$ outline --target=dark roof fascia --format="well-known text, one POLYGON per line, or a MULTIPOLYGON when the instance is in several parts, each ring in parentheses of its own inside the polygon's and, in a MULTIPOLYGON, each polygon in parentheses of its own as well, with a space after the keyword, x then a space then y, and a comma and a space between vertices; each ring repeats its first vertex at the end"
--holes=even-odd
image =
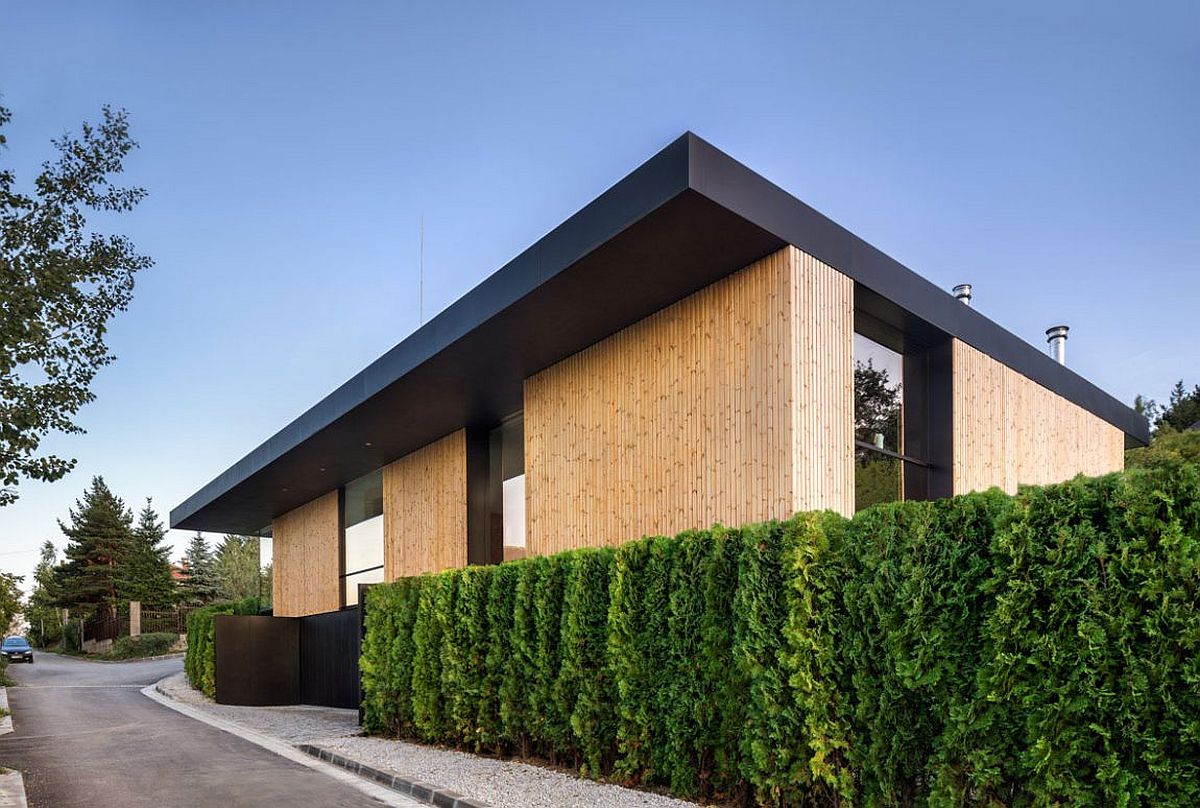
MULTIPOLYGON (((917 331, 955 336, 1123 430, 1133 442, 1148 442, 1146 420, 1083 378, 993 322, 693 134, 688 133, 674 141, 484 281, 171 511, 171 526, 212 530, 256 530, 264 526, 245 523, 252 511, 265 521, 300 503, 297 490, 285 497, 275 488, 277 502, 256 502, 263 489, 237 491, 248 480, 270 478, 273 484, 287 477, 281 466, 293 452, 328 438, 330 427, 346 424, 357 408, 377 400, 410 373, 434 367, 450 347, 465 346, 490 323, 499 323, 534 294, 563 283, 576 283, 566 271, 587 262, 581 260, 621 240, 622 233, 650 222, 683 200, 700 198, 727 213, 728 228, 737 228, 743 263, 726 267, 726 274, 789 242, 854 279, 857 301, 870 299, 902 312, 917 331), (237 525, 228 524, 229 516, 203 515, 217 501, 228 501, 225 511, 243 513, 237 525)), ((679 298, 716 279, 710 266, 690 280, 677 271, 662 281, 646 278, 660 298, 669 284, 679 298)), ((347 480, 329 479, 327 490, 347 480)), ((700 211, 695 202, 685 202, 689 210, 700 211)), ((371 469, 347 470, 356 476, 371 469)))
POLYGON ((685 135, 677 139, 463 296, 184 501, 170 512, 170 524, 175 528, 210 503, 430 359, 486 321, 512 305, 594 249, 687 190, 689 138, 685 135))

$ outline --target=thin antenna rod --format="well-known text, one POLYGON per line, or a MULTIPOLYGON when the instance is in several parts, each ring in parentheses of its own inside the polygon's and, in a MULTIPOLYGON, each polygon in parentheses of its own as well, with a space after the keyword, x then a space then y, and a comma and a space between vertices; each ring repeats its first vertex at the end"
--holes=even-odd
POLYGON ((420 219, 419 236, 419 291, 418 295, 419 299, 419 325, 423 325, 424 320, 423 313, 423 257, 424 235, 424 221, 422 215, 420 219))

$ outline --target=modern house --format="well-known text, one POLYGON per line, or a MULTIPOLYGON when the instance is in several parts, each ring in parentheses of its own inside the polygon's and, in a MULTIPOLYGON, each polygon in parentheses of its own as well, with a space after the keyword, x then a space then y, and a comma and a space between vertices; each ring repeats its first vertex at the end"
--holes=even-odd
POLYGON ((675 141, 171 511, 172 528, 272 535, 274 551, 274 615, 303 617, 354 605, 361 583, 590 545, 612 545, 649 534, 786 517, 799 510, 828 508, 847 514, 878 499, 933 498, 990 487, 1049 482, 1122 469, 1124 448, 1149 440, 1146 420, 1054 359, 967 306, 970 291, 945 292, 691 133, 675 141))

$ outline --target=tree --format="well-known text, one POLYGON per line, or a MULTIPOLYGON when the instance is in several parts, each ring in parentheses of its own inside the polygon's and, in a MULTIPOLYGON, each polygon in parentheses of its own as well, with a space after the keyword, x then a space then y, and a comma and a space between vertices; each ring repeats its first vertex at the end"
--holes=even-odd
POLYGON ((259 597, 261 592, 262 578, 259 555, 259 540, 256 536, 226 535, 217 549, 214 564, 220 595, 223 599, 238 600, 249 597, 259 597))
POLYGON ((1194 386, 1189 393, 1180 379, 1172 389, 1167 406, 1163 407, 1153 400, 1141 395, 1135 397, 1134 408, 1136 412, 1145 416, 1155 430, 1166 429, 1180 432, 1195 428, 1200 422, 1200 384, 1194 386))
POLYGON ((0 573, 0 625, 6 633, 14 632, 16 617, 22 613, 20 598, 22 594, 20 584, 24 577, 8 573, 0 573))
POLYGON ((69 541, 65 551, 66 560, 60 574, 60 604, 69 607, 89 607, 102 616, 112 616, 120 599, 123 582, 122 565, 128 557, 133 541, 132 514, 123 501, 109 490, 102 477, 97 476, 70 512, 70 524, 58 523, 69 541))
POLYGON ((169 547, 164 545, 166 531, 152 505, 151 500, 147 497, 146 504, 140 513, 137 525, 133 530, 130 551, 122 567, 122 584, 120 592, 123 600, 136 600, 149 607, 163 607, 173 604, 177 599, 177 588, 171 574, 169 560, 169 547))
MULTIPOLYGON (((16 487, 22 479, 57 481, 73 468, 75 460, 40 452, 41 441, 50 433, 82 433, 73 416, 94 397, 90 384, 99 369, 115 360, 104 340, 109 320, 131 302, 135 273, 152 265, 151 259, 137 253, 127 237, 90 230, 88 215, 130 212, 145 196, 143 188, 115 186, 112 178, 122 172, 124 159, 137 144, 130 138, 127 114, 105 106, 99 126, 83 123, 80 135, 56 138, 57 159, 45 162, 29 193, 18 192, 13 171, 0 168, 0 506, 17 500, 16 487)), ((11 120, 11 112, 0 106, 0 130, 11 120)), ((0 147, 7 141, 0 131, 0 147)))
POLYGON ((1182 380, 1179 380, 1173 388, 1169 398, 1168 406, 1162 410, 1157 422, 1159 428, 1168 427, 1180 432, 1191 429, 1200 423, 1200 384, 1196 385, 1190 392, 1186 391, 1182 380))
POLYGON ((57 563, 58 557, 57 552, 52 542, 47 540, 42 545, 40 558, 33 575, 33 587, 24 610, 32 644, 41 647, 46 647, 58 641, 62 631, 61 611, 57 605, 60 600, 57 563))
POLYGON ((204 604, 216 599, 220 592, 219 582, 216 575, 215 564, 212 552, 204 536, 198 530, 190 541, 184 557, 184 563, 186 574, 183 584, 186 599, 194 604, 204 604))

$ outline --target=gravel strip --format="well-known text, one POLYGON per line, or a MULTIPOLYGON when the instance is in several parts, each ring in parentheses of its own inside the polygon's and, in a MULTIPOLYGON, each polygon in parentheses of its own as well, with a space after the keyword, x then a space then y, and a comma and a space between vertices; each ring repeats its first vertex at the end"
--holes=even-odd
POLYGON ((398 741, 366 737, 341 737, 313 744, 365 764, 412 780, 429 782, 487 803, 496 808, 563 808, 567 806, 586 806, 590 808, 687 808, 697 804, 663 796, 583 779, 541 767, 398 741))
POLYGON ((412 781, 423 781, 499 808, 564 808, 582 806, 589 808, 692 808, 696 803, 583 779, 541 767, 405 742, 358 736, 357 711, 318 707, 247 707, 219 705, 189 686, 182 672, 163 680, 157 688, 165 695, 263 733, 273 735, 295 744, 309 744, 412 781))
POLYGON ((295 744, 305 743, 358 734, 357 710, 307 706, 251 707, 218 704, 190 686, 182 671, 161 681, 156 688, 163 695, 264 734, 295 744))

